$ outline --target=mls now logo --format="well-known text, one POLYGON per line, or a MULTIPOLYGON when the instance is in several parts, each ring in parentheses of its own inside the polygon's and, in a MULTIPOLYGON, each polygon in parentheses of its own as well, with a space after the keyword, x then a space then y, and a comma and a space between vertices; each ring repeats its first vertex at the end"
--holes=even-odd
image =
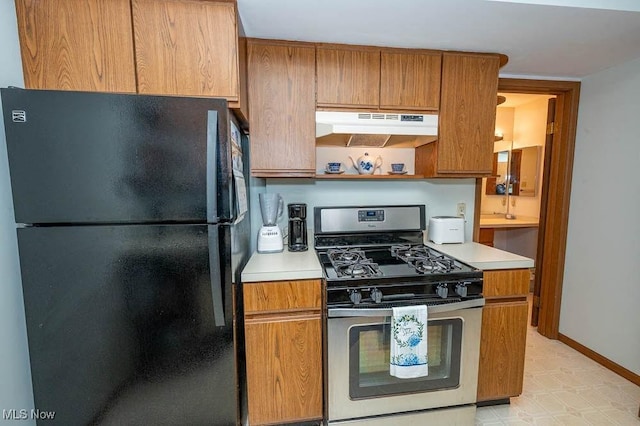
POLYGON ((2 420, 25 420, 29 419, 42 420, 54 420, 56 413, 55 411, 44 411, 37 409, 33 409, 29 410, 25 409, 2 409, 2 420))

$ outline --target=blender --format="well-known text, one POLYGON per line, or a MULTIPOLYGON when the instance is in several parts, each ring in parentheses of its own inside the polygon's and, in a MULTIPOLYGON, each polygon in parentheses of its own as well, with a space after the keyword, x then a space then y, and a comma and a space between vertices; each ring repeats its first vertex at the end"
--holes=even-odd
POLYGON ((277 224, 278 219, 282 216, 284 205, 283 198, 277 193, 265 193, 259 195, 259 200, 263 224, 258 232, 257 249, 258 253, 271 253, 282 252, 284 248, 282 233, 281 229, 277 224))

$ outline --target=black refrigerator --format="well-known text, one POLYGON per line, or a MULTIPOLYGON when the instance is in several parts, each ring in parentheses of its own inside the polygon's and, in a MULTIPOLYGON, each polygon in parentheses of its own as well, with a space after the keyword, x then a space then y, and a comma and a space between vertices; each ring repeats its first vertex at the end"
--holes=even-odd
POLYGON ((4 88, 1 93, 17 231, 35 409, 55 413, 55 418, 41 424, 80 425, 94 424, 215 425, 237 424, 239 420, 239 388, 234 326, 234 299, 241 300, 238 276, 248 257, 250 229, 246 197, 248 142, 224 99, 32 90, 4 88))

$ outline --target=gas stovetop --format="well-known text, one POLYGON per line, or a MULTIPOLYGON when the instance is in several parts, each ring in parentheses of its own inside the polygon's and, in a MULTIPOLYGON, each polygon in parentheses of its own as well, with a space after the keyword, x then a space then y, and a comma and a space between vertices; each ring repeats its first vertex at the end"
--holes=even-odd
POLYGON ((319 253, 320 261, 324 269, 328 284, 339 282, 382 279, 387 278, 393 279, 402 278, 412 281, 431 281, 482 276, 480 271, 453 258, 424 245, 411 245, 405 244, 386 247, 365 248, 359 247, 340 247, 328 249, 319 253))
POLYGON ((423 244, 423 232, 425 228, 424 205, 403 206, 315 207, 314 212, 315 235, 314 242, 325 276, 327 308, 348 307, 360 308, 422 304, 430 305, 463 301, 482 298, 482 271, 468 265, 423 244))
POLYGON ((327 294, 327 308, 345 307, 356 308, 401 306, 415 304, 423 304, 428 305, 459 302, 482 297, 482 271, 474 268, 429 247, 420 245, 394 245, 387 247, 366 248, 358 247, 340 247, 326 250, 318 253, 325 274, 327 294))

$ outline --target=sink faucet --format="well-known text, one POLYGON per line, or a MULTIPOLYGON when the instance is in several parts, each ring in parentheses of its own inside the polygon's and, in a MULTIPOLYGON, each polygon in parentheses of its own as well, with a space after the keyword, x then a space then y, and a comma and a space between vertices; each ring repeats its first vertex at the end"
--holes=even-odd
MULTIPOLYGON (((509 212, 509 205, 512 203, 507 202, 507 210, 505 215, 505 219, 509 219, 508 220, 512 219, 516 219, 516 218, 515 214, 509 212)), ((512 205, 515 207, 515 204, 512 205)))

